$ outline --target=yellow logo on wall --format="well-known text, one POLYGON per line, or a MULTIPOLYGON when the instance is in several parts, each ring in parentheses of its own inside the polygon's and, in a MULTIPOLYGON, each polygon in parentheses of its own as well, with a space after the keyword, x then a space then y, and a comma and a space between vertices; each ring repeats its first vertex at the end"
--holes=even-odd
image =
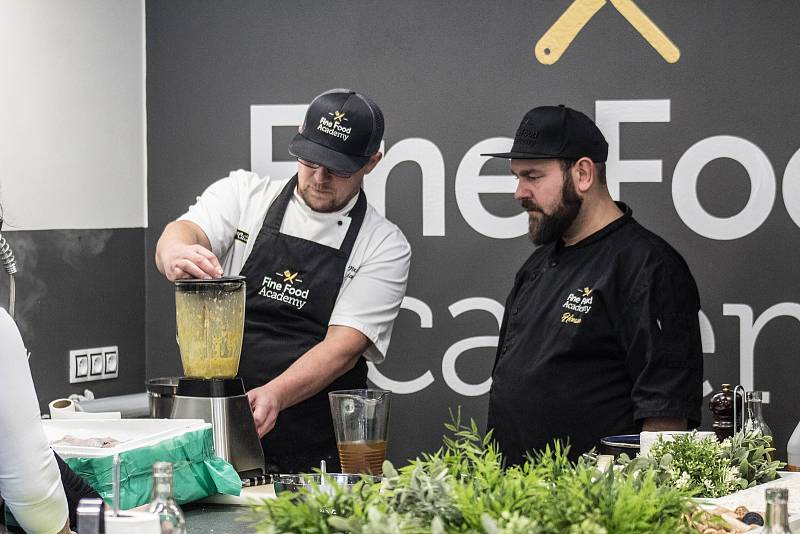
MULTIPOLYGON (((555 63, 582 29, 601 8, 606 4, 608 0, 575 0, 552 26, 545 33, 536 44, 534 50, 536 58, 543 64, 548 65, 555 63)), ((680 57, 680 51, 677 47, 632 0, 610 0, 615 9, 621 14, 668 63, 676 63, 680 57)))

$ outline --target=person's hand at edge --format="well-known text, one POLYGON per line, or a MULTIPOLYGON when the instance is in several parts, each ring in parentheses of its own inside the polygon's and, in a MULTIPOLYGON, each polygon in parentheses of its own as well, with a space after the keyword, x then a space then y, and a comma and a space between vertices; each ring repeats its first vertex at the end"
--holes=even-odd
POLYGON ((274 391, 270 389, 268 384, 249 390, 247 394, 259 438, 263 436, 273 429, 280 411, 281 407, 280 401, 274 391))

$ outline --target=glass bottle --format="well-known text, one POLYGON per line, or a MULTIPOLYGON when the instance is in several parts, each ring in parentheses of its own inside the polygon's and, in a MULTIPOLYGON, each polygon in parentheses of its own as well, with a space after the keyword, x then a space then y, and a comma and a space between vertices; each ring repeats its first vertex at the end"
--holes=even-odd
POLYGON ((186 534, 186 529, 185 520, 182 511, 173 498, 173 490, 172 486, 173 478, 173 468, 171 463, 167 462, 156 462, 153 466, 153 483, 152 498, 147 512, 158 514, 160 521, 162 534, 186 534))
POLYGON ((762 412, 762 391, 751 391, 747 393, 747 408, 745 416, 745 424, 744 428, 751 428, 761 430, 762 435, 767 436, 773 436, 772 431, 765 421, 762 412))
POLYGON ((788 488, 771 488, 765 490, 766 502, 766 510, 765 525, 763 530, 763 534, 791 534, 788 517, 788 488))

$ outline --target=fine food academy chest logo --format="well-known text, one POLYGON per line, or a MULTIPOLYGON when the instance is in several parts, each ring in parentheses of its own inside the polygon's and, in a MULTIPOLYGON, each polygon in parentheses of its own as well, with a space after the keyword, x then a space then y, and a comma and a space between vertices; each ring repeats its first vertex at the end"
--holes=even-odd
POLYGON ((565 302, 561 308, 568 310, 561 315, 561 323, 578 325, 582 324, 583 319, 591 310, 593 302, 592 289, 588 287, 570 293, 567 297, 565 302))
POLYGON ((302 310, 308 300, 310 290, 298 286, 304 281, 298 278, 299 272, 292 272, 287 269, 282 272, 276 272, 277 278, 272 278, 272 276, 264 276, 261 289, 257 293, 263 297, 287 304, 298 310, 302 310))

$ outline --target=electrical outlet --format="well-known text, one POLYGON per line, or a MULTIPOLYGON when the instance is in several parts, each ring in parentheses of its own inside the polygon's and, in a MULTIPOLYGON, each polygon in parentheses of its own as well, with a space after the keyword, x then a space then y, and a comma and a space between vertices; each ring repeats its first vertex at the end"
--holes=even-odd
POLYGON ((69 350, 69 379, 70 383, 76 383, 116 378, 118 377, 119 355, 117 346, 104 347, 85 349, 69 350))
POLYGON ((118 377, 118 369, 119 361, 118 346, 111 346, 103 348, 104 362, 104 371, 103 378, 114 378, 118 377))
POLYGON ((94 377, 98 378, 102 376, 104 371, 104 357, 102 352, 92 352, 89 354, 90 366, 90 371, 89 373, 90 377, 94 377))
POLYGON ((70 383, 84 382, 88 380, 89 370, 89 358, 87 350, 71 350, 69 354, 70 374, 69 373, 70 383))

